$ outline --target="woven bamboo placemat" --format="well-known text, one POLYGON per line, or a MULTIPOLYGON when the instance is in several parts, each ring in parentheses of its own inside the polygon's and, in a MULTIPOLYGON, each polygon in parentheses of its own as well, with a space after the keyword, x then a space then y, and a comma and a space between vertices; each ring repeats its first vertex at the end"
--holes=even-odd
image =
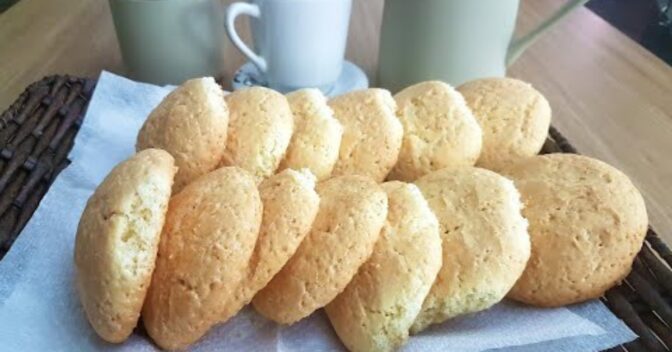
MULTIPOLYGON (((0 261, 34 212, 42 198, 58 175, 69 163, 67 156, 73 145, 75 137, 83 120, 85 112, 96 82, 92 80, 65 76, 50 76, 29 86, 6 112, 0 114, 0 261)), ((640 337, 636 340, 608 351, 652 352, 672 351, 672 253, 655 232, 649 228, 644 246, 635 260, 632 271, 621 285, 610 290, 600 299, 640 337)), ((576 153, 576 149, 552 126, 549 136, 541 153, 576 153)))

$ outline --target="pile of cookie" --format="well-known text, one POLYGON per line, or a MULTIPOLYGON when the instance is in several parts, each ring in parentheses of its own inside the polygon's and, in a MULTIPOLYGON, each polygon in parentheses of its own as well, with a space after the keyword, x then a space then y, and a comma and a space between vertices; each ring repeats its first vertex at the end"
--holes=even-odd
POLYGON ((644 201, 627 176, 603 162, 583 156, 560 154, 537 155, 546 139, 552 112, 546 99, 529 84, 510 78, 480 79, 455 88, 438 81, 422 82, 393 95, 382 89, 359 90, 328 100, 317 90, 307 89, 284 95, 260 86, 225 94, 211 77, 186 81, 166 97, 151 113, 137 136, 137 154, 116 166, 89 199, 77 231, 75 258, 78 292, 89 322, 104 340, 119 343, 129 337, 141 316, 146 331, 159 347, 179 350, 195 342, 216 325, 227 321, 249 302, 262 315, 281 324, 294 324, 322 307, 345 346, 352 351, 389 351, 400 347, 414 333, 457 316, 487 309, 506 297, 527 304, 548 307, 571 304, 598 297, 625 277, 644 239, 648 221, 644 201))

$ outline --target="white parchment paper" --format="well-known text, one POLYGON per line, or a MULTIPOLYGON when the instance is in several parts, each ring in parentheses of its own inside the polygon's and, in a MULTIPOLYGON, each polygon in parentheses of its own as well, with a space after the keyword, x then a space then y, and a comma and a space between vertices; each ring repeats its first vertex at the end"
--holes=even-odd
MULTIPOLYGON (((133 154, 136 134, 148 113, 171 89, 138 83, 103 71, 70 156, 73 163, 60 174, 10 251, 0 263, 0 351, 153 351, 158 350, 145 335, 136 332, 125 344, 113 345, 101 341, 87 323, 74 288, 73 247, 77 223, 87 199, 113 166, 133 154)), ((403 351, 482 351, 486 350, 517 351, 598 351, 634 339, 635 335, 598 300, 567 308, 539 309, 508 302, 501 303, 488 311, 460 318, 432 328, 411 338, 403 351)), ((344 351, 322 310, 291 327, 281 327, 257 315, 252 309, 246 308, 228 323, 218 326, 191 349, 195 351, 344 351)))

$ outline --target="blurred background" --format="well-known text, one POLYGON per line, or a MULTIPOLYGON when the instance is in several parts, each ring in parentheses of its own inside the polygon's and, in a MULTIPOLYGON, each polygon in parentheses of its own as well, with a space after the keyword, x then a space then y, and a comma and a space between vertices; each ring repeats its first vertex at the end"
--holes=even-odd
POLYGON ((593 0, 588 3, 587 7, 631 38, 639 43, 667 63, 672 66, 672 7, 672 0, 593 0))
MULTIPOLYGON (((672 66, 672 0, 593 0, 586 4, 588 8, 628 36, 639 43, 668 64, 672 66)), ((0 0, 0 12, 4 11, 20 0, 0 0)))

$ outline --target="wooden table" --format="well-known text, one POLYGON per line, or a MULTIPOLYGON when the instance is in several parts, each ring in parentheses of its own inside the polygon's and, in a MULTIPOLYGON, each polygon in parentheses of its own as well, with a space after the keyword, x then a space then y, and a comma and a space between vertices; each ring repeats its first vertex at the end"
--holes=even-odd
MULTIPOLYGON (((604 160, 626 172, 641 189, 646 198, 652 225, 668 243, 672 243, 672 131, 672 69, 588 10, 583 8, 572 14, 528 51, 510 70, 510 75, 531 82, 549 98, 554 111, 554 123, 582 153, 604 160)), ((46 75, 59 73, 95 77, 103 69, 122 74, 124 70, 106 0, 22 0, 0 16, 0 110, 4 110, 28 84, 46 75)), ((347 54, 349 59, 364 68, 370 77, 374 79, 383 0, 354 0, 347 54)), ((560 3, 556 0, 523 0, 518 31, 529 29, 560 3)), ((227 45, 225 80, 229 80, 232 74, 244 59, 232 46, 227 45)))

